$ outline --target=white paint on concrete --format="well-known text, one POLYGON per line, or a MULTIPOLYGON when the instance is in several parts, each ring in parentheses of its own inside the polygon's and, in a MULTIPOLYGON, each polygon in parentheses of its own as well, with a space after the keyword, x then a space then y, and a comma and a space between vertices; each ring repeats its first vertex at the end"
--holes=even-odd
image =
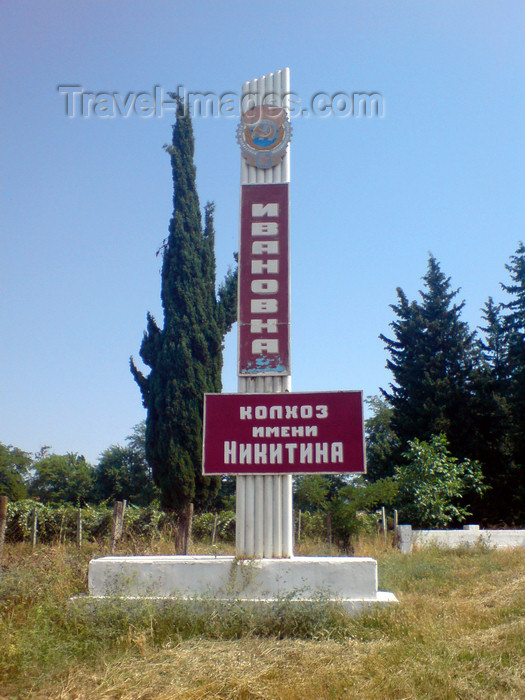
MULTIPOLYGON (((247 476, 237 476, 237 499, 236 552, 238 557, 293 557, 292 500, 292 476, 288 474, 283 475, 247 476)), ((243 98, 249 93, 257 96, 256 104, 261 104, 265 95, 270 94, 280 98, 284 107, 289 111, 289 99, 290 85, 289 68, 282 70, 245 83, 242 89, 243 98)), ((248 164, 241 153, 241 185, 260 183, 288 183, 290 179, 290 145, 283 159, 277 166, 263 170, 248 164)), ((271 376, 253 376, 240 375, 238 379, 238 393, 279 393, 291 390, 291 375, 271 376)))
POLYGON ((413 547, 436 546, 448 548, 454 548, 464 546, 475 546, 480 545, 492 548, 525 547, 525 530, 480 530, 479 525, 465 525, 462 530, 413 530, 410 525, 401 525, 397 527, 398 545, 402 552, 409 553, 413 547))
MULTIPOLYGON (((195 611, 206 610, 211 603, 217 613, 227 614, 233 610, 237 616, 241 610, 248 610, 265 606, 271 607, 273 604, 282 605, 284 599, 235 599, 209 600, 205 598, 194 598, 184 597, 176 598, 152 596, 144 597, 123 596, 118 599, 119 604, 129 604, 135 612, 136 608, 144 603, 157 605, 161 608, 166 608, 173 602, 178 603, 183 602, 185 606, 195 611)), ((371 608, 382 607, 398 602, 397 598, 391 593, 379 591, 376 598, 372 599, 327 600, 319 599, 286 599, 286 604, 292 604, 298 607, 316 605, 322 610, 322 606, 327 604, 341 606, 348 614, 355 615, 371 608)), ((81 606, 85 609, 94 609, 98 603, 112 603, 116 599, 103 596, 75 596, 70 600, 76 605, 81 606)))
POLYGON ((377 591, 377 563, 373 558, 349 557, 299 557, 291 559, 264 559, 242 560, 229 556, 136 556, 132 557, 107 557, 91 560, 89 567, 89 592, 91 597, 160 598, 205 598, 219 601, 234 600, 271 602, 285 597, 298 601, 316 600, 342 602, 348 610, 367 604, 398 602, 393 593, 377 591))

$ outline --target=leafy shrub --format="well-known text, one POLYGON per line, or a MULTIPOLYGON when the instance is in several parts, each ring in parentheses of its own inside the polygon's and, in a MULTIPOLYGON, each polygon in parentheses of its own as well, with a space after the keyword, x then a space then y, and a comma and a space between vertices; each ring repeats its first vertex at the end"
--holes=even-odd
POLYGON ((415 439, 409 442, 409 449, 404 455, 406 462, 395 469, 395 479, 399 487, 398 498, 400 514, 404 521, 415 526, 440 528, 446 526, 452 521, 462 522, 471 514, 467 506, 462 500, 467 493, 481 495, 486 490, 482 483, 482 474, 479 462, 466 459, 461 462, 449 452, 447 439, 444 434, 432 436, 428 442, 415 439))

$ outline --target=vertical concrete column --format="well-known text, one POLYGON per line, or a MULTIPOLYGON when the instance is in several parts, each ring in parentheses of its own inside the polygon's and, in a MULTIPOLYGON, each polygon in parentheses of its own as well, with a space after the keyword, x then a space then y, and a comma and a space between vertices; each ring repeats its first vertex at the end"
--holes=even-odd
POLYGON ((254 494, 254 517, 255 521, 254 528, 254 556, 257 558, 262 558, 264 550, 264 480, 265 476, 254 476, 255 483, 254 494))
MULTIPOLYGON (((293 556, 292 475, 266 475, 262 476, 237 476, 236 520, 236 554, 240 557, 275 558, 293 556)), ((289 68, 249 82, 244 83, 241 96, 244 110, 247 106, 245 100, 249 94, 254 98, 254 105, 261 104, 265 96, 271 94, 281 98, 283 106, 288 107, 283 96, 289 93, 289 68)), ((288 183, 290 175, 290 156, 289 149, 280 164, 265 170, 251 166, 241 155, 241 184, 257 184, 288 183)), ((239 393, 278 393, 291 390, 291 376, 249 377, 240 375, 238 389, 239 393)))
POLYGON ((242 476, 238 476, 236 479, 236 549, 239 556, 245 552, 245 516, 246 512, 245 491, 245 483, 246 477, 242 476))
POLYGON ((410 553, 412 549, 412 529, 411 525, 399 525, 397 529, 398 546, 401 552, 406 553, 410 553))
POLYGON ((274 532, 273 543, 273 556, 277 558, 281 558, 283 554, 282 531, 282 523, 283 519, 282 506, 282 481, 283 477, 280 474, 273 477, 269 476, 265 478, 273 478, 273 528, 274 532))
POLYGON ((272 558, 274 554, 273 543, 273 536, 274 532, 273 527, 273 477, 269 476, 263 477, 264 483, 264 522, 263 526, 264 530, 263 543, 263 558, 272 558))
POLYGON ((245 556, 250 557, 254 557, 255 553, 255 476, 246 476, 245 479, 245 556))
POLYGON ((282 557, 289 557, 293 556, 293 505, 292 478, 289 474, 282 477, 282 557))

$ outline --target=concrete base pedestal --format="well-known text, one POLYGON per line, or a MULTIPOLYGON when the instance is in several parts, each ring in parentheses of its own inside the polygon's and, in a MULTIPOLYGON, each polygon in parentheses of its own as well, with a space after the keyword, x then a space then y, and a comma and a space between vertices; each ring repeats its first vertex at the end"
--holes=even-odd
POLYGON ((89 567, 89 594, 94 599, 115 598, 166 600, 172 598, 193 600, 198 599, 270 603, 285 598, 296 601, 322 600, 340 603, 351 613, 371 605, 398 602, 393 593, 377 591, 377 562, 370 558, 348 557, 300 557, 289 559, 265 559, 239 560, 229 556, 135 556, 131 557, 107 557, 91 560, 89 567))

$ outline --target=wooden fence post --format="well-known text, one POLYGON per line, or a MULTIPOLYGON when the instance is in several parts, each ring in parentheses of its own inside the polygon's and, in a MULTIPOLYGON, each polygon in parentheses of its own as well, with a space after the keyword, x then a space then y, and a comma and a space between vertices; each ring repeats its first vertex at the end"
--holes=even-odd
POLYGON ((7 521, 7 511, 8 499, 6 495, 1 495, 0 498, 0 567, 2 564, 2 559, 5 540, 6 527, 7 521))
POLYGON ((119 503, 117 500, 114 504, 112 518, 112 522, 110 538, 110 546, 111 554, 115 553, 114 552, 116 540, 116 528, 119 503))
POLYGON ((60 545, 62 544, 63 530, 65 518, 66 510, 64 507, 62 511, 61 522, 59 532, 59 540, 58 544, 60 545))
POLYGON ((188 506, 188 526, 185 534, 184 551, 185 554, 188 554, 191 547, 192 539, 192 532, 194 509, 194 504, 190 503, 188 506))
POLYGON ((78 547, 81 548, 83 543, 83 527, 82 512, 82 508, 79 508, 77 512, 77 529, 76 538, 78 547))
POLYGON ((382 528, 383 530, 385 549, 387 545, 387 525, 386 510, 384 506, 381 508, 382 522, 382 528))
POLYGON ((123 533, 124 517, 127 504, 127 500, 123 499, 122 502, 122 506, 120 516, 118 532, 118 539, 120 539, 121 538, 123 533))
POLYGON ((212 530, 211 545, 213 546, 215 543, 216 538, 216 534, 218 519, 218 513, 214 513, 214 518, 212 530))
POLYGON ((399 523, 398 510, 394 508, 394 540, 393 538, 394 547, 398 547, 398 527, 399 523))
POLYGON ((112 522, 111 539, 111 554, 114 554, 115 550, 116 544, 122 532, 122 524, 121 524, 123 512, 123 501, 116 501, 114 505, 112 522))
POLYGON ((33 548, 35 548, 37 543, 38 523, 38 513, 36 507, 33 511, 33 517, 31 531, 31 543, 33 548))

